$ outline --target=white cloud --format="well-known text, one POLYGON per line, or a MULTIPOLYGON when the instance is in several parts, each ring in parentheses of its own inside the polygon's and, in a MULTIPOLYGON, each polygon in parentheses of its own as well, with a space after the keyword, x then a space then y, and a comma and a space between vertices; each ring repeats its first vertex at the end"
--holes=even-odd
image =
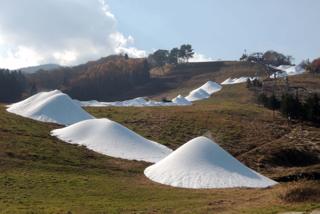
POLYGON ((203 62, 210 61, 214 61, 213 58, 205 56, 205 55, 199 53, 195 53, 193 57, 194 58, 192 58, 188 61, 193 62, 203 62))
POLYGON ((147 53, 134 47, 134 40, 132 36, 126 37, 117 30, 117 20, 107 4, 104 0, 12 0, 8 1, 4 0, 0 0, 1 5, 0 10, 0 67, 4 67, 12 69, 22 67, 46 63, 58 63, 64 65, 71 65, 81 63, 112 54, 126 52, 132 57, 142 57, 147 53))

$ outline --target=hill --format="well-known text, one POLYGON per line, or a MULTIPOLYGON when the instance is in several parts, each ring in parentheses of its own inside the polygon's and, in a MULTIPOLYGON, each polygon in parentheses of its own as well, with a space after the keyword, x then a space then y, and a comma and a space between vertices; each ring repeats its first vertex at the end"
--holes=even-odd
POLYGON ((216 62, 200 62, 196 63, 180 64, 176 66, 167 65, 163 70, 159 68, 152 69, 150 72, 151 76, 150 80, 145 84, 141 85, 126 93, 126 97, 146 96, 158 99, 165 97, 172 99, 179 94, 186 95, 192 90, 199 87, 209 80, 219 83, 230 77, 234 77, 253 76, 257 74, 260 76, 265 76, 266 69, 264 66, 249 62, 229 61, 218 61, 216 62))
POLYGON ((189 190, 169 187, 154 183, 143 176, 143 170, 150 165, 144 162, 128 161, 97 154, 85 148, 65 143, 49 135, 50 131, 59 127, 58 125, 41 123, 7 113, 4 106, 0 106, 0 182, 1 212, 8 213, 26 212, 79 213, 98 212, 117 213, 211 213, 276 213, 282 211, 310 211, 319 207, 319 174, 319 159, 315 158, 319 152, 319 129, 307 123, 293 123, 288 125, 287 120, 278 114, 273 118, 271 111, 254 103, 254 92, 248 90, 244 84, 226 86, 210 99, 198 102, 192 106, 178 107, 136 108, 132 107, 122 108, 86 108, 90 113, 98 118, 106 117, 122 124, 149 139, 175 149, 195 137, 205 135, 212 138, 224 149, 251 168, 264 175, 282 183, 270 189, 189 190), (291 182, 302 177, 314 181, 291 182), (302 194, 307 191, 307 197, 294 193, 298 189, 302 194), (295 161, 297 157, 303 157, 303 162, 295 161))
MULTIPOLYGON (((5 102, 22 99, 41 91, 46 91, 58 89, 68 94, 75 99, 84 100, 115 101, 124 100, 146 96, 160 99, 165 96, 172 98, 178 95, 170 93, 179 89, 180 94, 186 95, 188 89, 193 88, 197 88, 208 80, 212 80, 220 83, 230 77, 252 76, 256 74, 263 75, 266 69, 264 66, 248 62, 228 61, 192 63, 174 65, 167 65, 163 68, 152 68, 146 59, 129 58, 119 55, 113 55, 80 65, 71 67, 61 67, 51 70, 40 70, 34 73, 28 74, 23 74, 22 82, 11 84, 10 88, 17 89, 18 94, 13 98, 9 98, 7 93, 0 101, 5 102)), ((14 80, 15 77, 8 77, 14 80)), ((0 82, 2 77, 0 75, 0 82)))
POLYGON ((57 64, 43 64, 43 65, 27 67, 21 68, 17 70, 21 70, 24 73, 34 73, 40 70, 43 70, 50 71, 63 67, 57 64))
POLYGON ((29 82, 35 85, 38 91, 59 89, 69 94, 71 97, 82 100, 89 100, 96 99, 109 101, 121 97, 125 91, 130 90, 135 87, 148 81, 149 79, 149 69, 148 65, 144 59, 127 59, 122 56, 111 56, 95 61, 91 61, 85 64, 71 67, 60 68, 49 72, 47 71, 42 71, 32 74, 26 76, 29 82))

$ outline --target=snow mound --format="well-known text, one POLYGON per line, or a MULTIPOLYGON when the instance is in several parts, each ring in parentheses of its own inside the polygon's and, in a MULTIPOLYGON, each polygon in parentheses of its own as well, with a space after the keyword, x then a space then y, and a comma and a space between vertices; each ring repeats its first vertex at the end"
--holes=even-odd
POLYGON ((239 78, 229 78, 222 82, 221 85, 229 85, 243 83, 247 81, 247 79, 250 79, 252 81, 258 78, 254 77, 241 77, 239 78))
POLYGON ((132 99, 129 100, 112 102, 100 102, 95 100, 89 101, 79 101, 81 104, 81 106, 86 107, 90 106, 93 107, 106 107, 110 106, 119 107, 148 107, 167 106, 175 106, 184 105, 186 104, 182 104, 170 102, 161 102, 152 100, 148 100, 144 98, 140 97, 132 99))
POLYGON ((59 124, 64 125, 69 125, 80 121, 95 118, 82 109, 78 103, 73 100, 67 95, 58 90, 48 92, 41 92, 30 97, 20 102, 13 104, 8 107, 7 111, 21 116, 44 122, 50 122, 59 124))
POLYGON ((87 148, 99 153, 114 157, 123 159, 144 161, 153 163, 158 161, 170 154, 172 150, 163 145, 157 143, 146 139, 116 122, 106 119, 91 119, 74 124, 65 128, 53 130, 50 134, 68 143, 87 146, 87 148))
POLYGON ((262 188, 277 184, 275 181, 263 176, 247 167, 237 160, 215 143, 206 137, 198 137, 188 142, 182 146, 165 158, 157 163, 145 169, 144 174, 150 179, 156 182, 176 187, 191 188, 199 189, 204 188, 230 188, 239 187, 262 188))
POLYGON ((210 81, 209 81, 200 87, 190 92, 186 99, 191 102, 205 99, 209 98, 212 94, 217 92, 221 90, 222 88, 222 86, 214 82, 210 81))
POLYGON ((172 99, 172 103, 174 103, 178 105, 192 105, 192 103, 186 99, 186 98, 181 95, 178 95, 176 98, 172 99))
POLYGON ((196 89, 190 92, 188 96, 187 95, 186 99, 191 102, 201 100, 206 99, 210 97, 210 93, 209 95, 207 92, 200 88, 196 89))
POLYGON ((217 83, 212 81, 208 81, 208 82, 204 84, 204 85, 199 88, 202 89, 210 95, 219 91, 222 89, 222 86, 217 83))
POLYGON ((306 72, 305 68, 300 64, 296 66, 285 65, 281 65, 277 67, 269 66, 277 70, 279 70, 279 72, 275 72, 277 73, 271 75, 270 78, 274 78, 276 74, 277 77, 283 77, 297 75, 302 74, 306 72))

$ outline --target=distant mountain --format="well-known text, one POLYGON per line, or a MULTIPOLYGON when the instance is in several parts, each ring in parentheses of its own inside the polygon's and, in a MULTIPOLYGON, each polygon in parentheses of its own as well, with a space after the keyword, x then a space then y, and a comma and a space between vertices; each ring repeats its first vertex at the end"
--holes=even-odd
POLYGON ((44 70, 49 71, 63 67, 57 64, 43 64, 45 65, 34 66, 17 69, 20 70, 24 73, 34 73, 40 70, 44 70))

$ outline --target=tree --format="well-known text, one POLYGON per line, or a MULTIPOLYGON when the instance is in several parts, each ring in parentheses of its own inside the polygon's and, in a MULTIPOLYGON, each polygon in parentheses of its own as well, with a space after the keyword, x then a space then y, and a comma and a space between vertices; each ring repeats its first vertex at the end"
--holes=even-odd
POLYGON ((38 91, 35 83, 33 82, 32 82, 30 90, 30 95, 33 95, 37 93, 38 91))
POLYGON ((308 69, 311 73, 320 73, 320 58, 316 59, 311 63, 311 64, 308 69))
POLYGON ((168 50, 164 50, 160 49, 156 51, 149 57, 154 61, 156 66, 161 68, 162 70, 163 73, 164 71, 163 67, 167 62, 168 64, 169 52, 168 50))
POLYGON ((263 54, 263 61, 265 64, 269 64, 274 66, 285 65, 292 65, 292 63, 294 59, 292 56, 285 56, 284 54, 271 50, 267 51, 263 54))
POLYGON ((181 45, 179 53, 179 57, 183 59, 184 59, 185 62, 188 62, 190 58, 192 58, 194 55, 194 53, 191 45, 189 44, 185 44, 181 45))
POLYGON ((270 109, 272 109, 274 111, 280 108, 280 102, 274 94, 273 93, 271 97, 270 97, 268 102, 269 102, 268 104, 270 109))
POLYGON ((263 53, 259 52, 254 53, 250 54, 247 58, 247 61, 252 62, 257 62, 255 63, 262 62, 263 60, 263 53))
POLYGON ((290 119, 297 119, 301 117, 303 111, 302 110, 302 106, 298 98, 299 97, 294 97, 293 95, 289 94, 284 94, 282 97, 280 109, 281 113, 290 119))
POLYGON ((248 55, 245 53, 240 57, 240 61, 246 61, 248 59, 248 55))
POLYGON ((251 78, 247 78, 246 85, 247 88, 251 88, 252 84, 251 80, 249 79, 251 78))
POLYGON ((304 115, 305 119, 311 121, 319 123, 320 121, 320 99, 318 95, 317 94, 313 94, 307 98, 305 103, 303 107, 304 109, 304 115))
POLYGON ((177 48, 173 48, 170 52, 168 58, 168 62, 171 64, 178 64, 179 58, 179 54, 180 50, 177 48))

